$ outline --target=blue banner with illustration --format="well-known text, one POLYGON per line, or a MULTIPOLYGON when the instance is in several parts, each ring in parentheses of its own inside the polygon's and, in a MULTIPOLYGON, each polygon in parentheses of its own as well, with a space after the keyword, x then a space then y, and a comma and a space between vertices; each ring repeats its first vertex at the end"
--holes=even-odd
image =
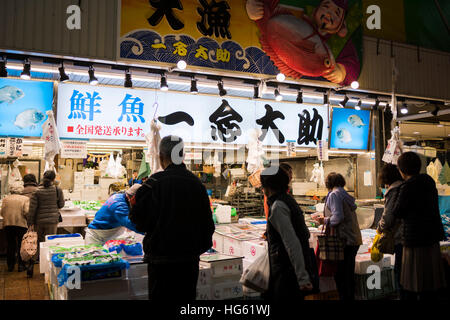
POLYGON ((367 110, 359 110, 343 108, 333 108, 330 135, 330 149, 339 149, 362 150, 368 150, 371 114, 371 111, 367 110))
POLYGON ((281 72, 290 77, 298 79, 302 78, 319 79, 347 85, 359 77, 361 67, 362 49, 362 0, 297 0, 295 7, 285 0, 169 0, 165 1, 149 0, 122 0, 121 16, 120 58, 162 63, 176 63, 180 60, 185 60, 190 67, 201 67, 256 74, 275 75, 281 72))
POLYGON ((42 133, 42 125, 47 118, 47 111, 52 110, 53 94, 53 82, 46 82, 0 78, 0 136, 41 137, 42 133))

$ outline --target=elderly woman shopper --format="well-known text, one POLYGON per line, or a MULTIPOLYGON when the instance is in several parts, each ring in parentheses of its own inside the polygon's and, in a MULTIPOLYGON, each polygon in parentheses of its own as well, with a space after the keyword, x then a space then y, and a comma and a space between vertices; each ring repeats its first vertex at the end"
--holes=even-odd
POLYGON ((281 301, 290 300, 294 301, 303 300, 305 295, 312 292, 313 288, 318 286, 317 279, 317 271, 309 245, 309 231, 305 224, 303 213, 297 203, 287 192, 289 181, 289 177, 287 173, 278 167, 274 166, 264 170, 261 174, 261 181, 264 192, 268 199, 269 211, 267 226, 267 237, 270 268, 269 287, 268 291, 265 296, 266 299, 281 301))
POLYGON ((385 196, 384 211, 376 231, 380 234, 384 234, 389 238, 389 242, 393 242, 395 258, 394 273, 396 286, 399 297, 403 300, 404 296, 402 288, 400 284, 400 276, 402 256, 402 233, 401 220, 394 216, 394 210, 398 200, 400 192, 400 187, 403 183, 403 179, 397 167, 392 164, 386 164, 381 171, 378 178, 381 185, 387 187, 384 197, 385 196))
POLYGON ((27 223, 26 216, 28 212, 29 204, 29 198, 20 194, 23 190, 23 186, 15 186, 10 188, 11 194, 5 197, 2 202, 1 214, 4 220, 4 229, 6 234, 7 244, 7 261, 8 271, 12 273, 17 260, 18 264, 18 272, 24 271, 26 267, 20 256, 21 241, 27 230, 27 223))
POLYGON ((22 195, 26 196, 30 198, 31 198, 34 193, 38 188, 38 184, 36 178, 37 177, 33 174, 27 174, 23 177, 24 189, 22 192, 22 195))
POLYGON ((331 227, 332 231, 341 239, 344 245, 344 260, 338 261, 337 271, 334 277, 339 294, 340 300, 354 300, 355 296, 355 260, 359 247, 362 243, 362 238, 357 219, 355 199, 347 193, 344 189, 346 183, 344 178, 340 173, 331 172, 327 177, 325 183, 329 192, 326 198, 324 212, 325 217, 319 217, 315 219, 326 226, 331 227))
POLYGON ((408 300, 433 300, 437 298, 439 289, 445 287, 445 278, 443 262, 441 258, 440 246, 439 242, 445 239, 445 235, 438 205, 438 194, 434 180, 426 174, 420 174, 421 160, 415 152, 406 152, 399 157, 398 166, 401 174, 405 181, 400 188, 400 192, 394 216, 402 220, 403 224, 403 249, 400 282, 408 300))
MULTIPOLYGON (((45 235, 52 235, 57 233, 57 224, 58 226, 60 216, 59 209, 63 208, 65 203, 63 193, 61 189, 55 185, 55 181, 56 175, 54 171, 45 171, 42 184, 34 193, 31 198, 27 222, 29 226, 34 225, 34 229, 36 230, 38 237, 38 242, 45 242, 45 235)), ((27 271, 28 278, 33 276, 33 261, 27 271)), ((36 260, 39 254, 39 244, 38 245, 38 255, 32 260, 36 260)))

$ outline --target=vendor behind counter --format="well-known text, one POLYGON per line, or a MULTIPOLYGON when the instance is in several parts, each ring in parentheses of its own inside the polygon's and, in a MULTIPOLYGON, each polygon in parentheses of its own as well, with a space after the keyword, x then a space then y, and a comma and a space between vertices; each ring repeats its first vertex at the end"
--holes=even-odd
POLYGON ((116 193, 110 196, 103 206, 97 212, 93 220, 86 229, 86 233, 85 240, 86 244, 97 244, 104 245, 107 241, 115 239, 123 232, 123 226, 137 233, 135 226, 129 219, 130 201, 137 191, 141 186, 140 184, 134 184, 132 187, 123 193, 116 193))

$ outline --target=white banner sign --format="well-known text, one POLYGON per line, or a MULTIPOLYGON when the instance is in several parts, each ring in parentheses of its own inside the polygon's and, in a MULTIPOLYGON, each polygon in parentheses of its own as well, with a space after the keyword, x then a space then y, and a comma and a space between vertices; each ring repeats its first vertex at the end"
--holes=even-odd
POLYGON ((87 145, 86 141, 72 140, 61 140, 61 158, 83 159, 87 157, 87 145))
POLYGON ((262 101, 214 96, 193 95, 188 93, 182 93, 127 89, 68 84, 60 84, 58 91, 57 125, 60 137, 118 140, 144 140, 144 134, 150 131, 150 121, 155 117, 161 126, 161 137, 169 135, 177 135, 187 142, 196 143, 247 144, 249 131, 257 127, 263 131, 260 137, 264 145, 282 146, 289 140, 294 140, 297 147, 316 147, 315 141, 324 139, 328 136, 327 113, 326 107, 315 107, 286 102, 262 101))

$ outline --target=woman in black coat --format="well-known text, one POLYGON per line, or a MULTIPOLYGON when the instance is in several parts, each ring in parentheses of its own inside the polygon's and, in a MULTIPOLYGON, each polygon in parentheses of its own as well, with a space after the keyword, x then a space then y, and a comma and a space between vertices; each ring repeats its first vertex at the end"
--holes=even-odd
POLYGON ((313 288, 317 289, 318 285, 317 270, 312 252, 309 246, 309 231, 305 224, 303 213, 295 200, 287 193, 289 178, 285 171, 278 168, 280 167, 272 167, 265 170, 261 173, 261 182, 264 192, 268 199, 269 213, 266 236, 267 236, 270 267, 269 289, 265 296, 266 299, 273 300, 303 300, 305 295, 312 292, 313 288))
POLYGON ((412 152, 406 152, 399 157, 398 164, 401 175, 405 180, 400 189, 398 205, 394 213, 394 217, 402 219, 403 227, 403 250, 400 282, 405 292, 407 299, 413 300, 436 299, 438 290, 445 287, 445 277, 439 242, 445 239, 445 235, 438 205, 438 194, 434 180, 426 174, 420 174, 421 161, 418 155, 412 152))
POLYGON ((377 229, 378 233, 389 233, 393 235, 395 260, 394 271, 396 286, 400 299, 404 299, 403 291, 400 282, 400 276, 402 256, 402 231, 401 220, 394 216, 394 210, 399 198, 400 191, 400 187, 403 183, 403 179, 397 167, 392 164, 386 164, 382 169, 379 175, 379 181, 382 186, 386 186, 387 188, 385 195, 384 211, 377 229))

